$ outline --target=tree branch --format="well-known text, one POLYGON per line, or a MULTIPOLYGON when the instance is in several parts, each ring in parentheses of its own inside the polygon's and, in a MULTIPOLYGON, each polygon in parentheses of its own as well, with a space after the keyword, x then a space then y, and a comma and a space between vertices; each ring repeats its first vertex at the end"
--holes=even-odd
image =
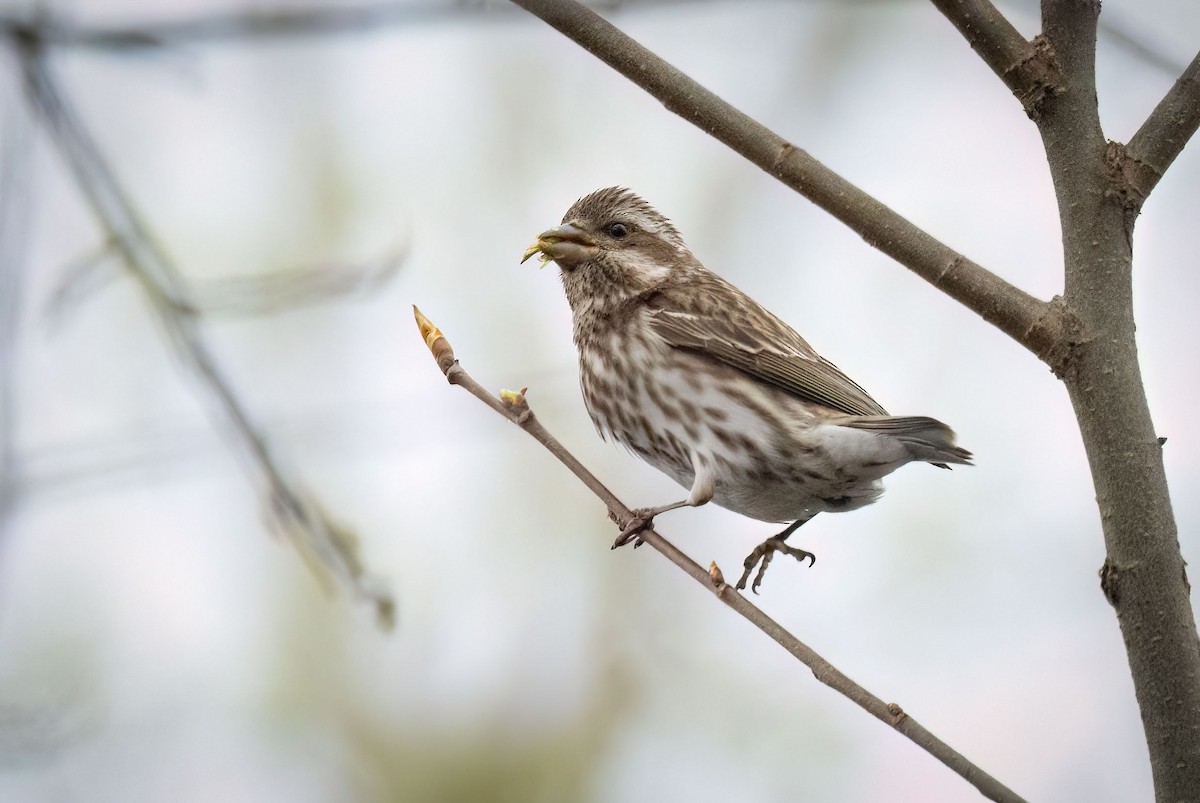
POLYGON ((1200 126, 1200 52, 1196 56, 1125 147, 1125 154, 1137 164, 1145 168, 1129 176, 1130 184, 1143 202, 1200 126))
POLYGON ((673 112, 718 139, 858 232, 866 241, 983 317, 1054 367, 1065 326, 1057 306, 1036 299, 953 250, 850 183, 809 155, 735 108, 574 0, 511 0, 553 26, 652 95, 673 112))
MULTIPOLYGON (((384 2, 333 5, 325 7, 262 9, 204 12, 169 20, 136 24, 79 24, 40 12, 33 15, 8 12, 0 13, 0 32, 26 39, 35 39, 47 45, 79 47, 114 52, 132 52, 187 43, 223 42, 363 33, 394 26, 434 23, 467 18, 478 19, 513 18, 511 6, 488 0, 426 0, 422 2, 389 0, 384 2)), ((700 2, 700 0, 592 0, 598 6, 637 8, 700 2)))
POLYGON ((1022 62, 1033 56, 1033 47, 999 11, 989 0, 932 0, 933 5, 947 17, 963 35, 987 65, 1015 92, 1023 88, 1013 82, 1013 71, 1022 62))
MULTIPOLYGON (((714 564, 713 573, 704 570, 653 529, 647 529, 639 535, 642 540, 694 579, 704 588, 776 642, 812 671, 816 679, 842 694, 876 718, 892 727, 976 787, 981 794, 994 801, 1022 801, 1019 796, 976 766, 905 713, 899 705, 885 703, 852 680, 724 582, 714 564)), ((437 327, 414 306, 414 315, 420 332, 439 367, 451 384, 460 386, 526 432, 545 447, 606 505, 611 515, 622 529, 635 518, 634 513, 610 491, 536 419, 526 400, 525 392, 502 391, 498 399, 480 385, 460 366, 448 341, 437 327)))
POLYGON ((112 51, 133 51, 189 42, 232 41, 248 39, 326 35, 363 32, 401 23, 415 23, 478 12, 478 6, 466 3, 452 5, 442 2, 412 3, 381 2, 370 4, 293 9, 257 9, 203 13, 172 20, 131 25, 92 24, 79 25, 42 15, 31 18, 12 14, 0 15, 0 28, 27 38, 34 38, 47 45, 66 45, 112 51))
POLYGON ((29 228, 32 163, 32 140, 28 116, 23 113, 7 114, 0 127, 0 548, 13 511, 23 490, 19 476, 16 443, 18 429, 15 389, 22 303, 24 299, 23 272, 29 228))
POLYGON ((1046 98, 1062 92, 1061 78, 1053 52, 1040 37, 1031 42, 1026 41, 1009 21, 987 0, 931 0, 934 4, 964 36, 972 48, 1006 85, 1021 102, 1027 114, 1034 119, 1038 118, 1046 98))
POLYGON ((1049 39, 1058 58, 1067 88, 1082 92, 1084 86, 1090 86, 1094 91, 1095 62, 1100 0, 1041 0, 1042 35, 1049 39))
POLYGON ((1132 235, 1141 200, 1129 193, 1129 161, 1115 144, 1106 142, 1100 124, 1095 76, 1095 53, 1099 11, 1098 0, 1042 0, 1043 34, 1059 57, 1067 89, 1047 105, 1039 124, 1060 212, 1064 266, 1064 301, 1080 330, 1062 374, 1079 424, 1092 475, 1106 550, 1099 586, 1117 615, 1148 748, 1157 801, 1200 800, 1200 644, 1159 442, 1146 398, 1135 335, 1132 235))
POLYGON ((395 613, 392 597, 365 574, 353 535, 331 519, 316 500, 280 467, 259 427, 252 420, 207 345, 195 315, 186 280, 158 244, 127 197, 71 103, 55 81, 36 42, 22 41, 21 59, 28 96, 114 246, 146 292, 182 364, 192 372, 211 399, 249 466, 253 468, 263 486, 264 505, 273 524, 293 543, 311 566, 322 569, 322 578, 331 577, 374 606, 381 624, 389 626, 395 613))
MULTIPOLYGON (((1095 76, 1095 56, 1100 5, 1098 0, 1041 0, 1043 32, 1036 41, 1051 58, 1061 81, 1032 114, 1043 140, 1060 213, 1064 256, 1064 304, 1076 333, 1058 373, 1064 380, 1077 416, 1096 491, 1107 552, 1101 571, 1101 590, 1117 612, 1148 745, 1158 801, 1194 800, 1200 792, 1200 648, 1159 445, 1150 416, 1137 355, 1132 294, 1132 230, 1142 203, 1200 124, 1200 55, 1195 59, 1126 147, 1105 141, 1099 117, 1095 76)), ((977 9, 986 2, 933 0, 970 39, 966 7, 977 9)), ((993 30, 979 53, 996 71, 1005 56, 993 30)))

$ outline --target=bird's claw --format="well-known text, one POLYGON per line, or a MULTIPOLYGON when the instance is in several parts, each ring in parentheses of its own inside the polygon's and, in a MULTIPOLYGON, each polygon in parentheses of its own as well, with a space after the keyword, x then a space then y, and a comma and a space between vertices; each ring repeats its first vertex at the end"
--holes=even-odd
POLYGON ((611 548, 616 549, 634 541, 634 548, 640 547, 644 542, 638 535, 645 530, 653 528, 653 512, 648 509, 638 509, 633 511, 633 518, 628 521, 614 542, 611 548))
POLYGON ((751 591, 756 594, 765 574, 766 569, 777 551, 791 556, 803 563, 804 559, 809 559, 810 566, 815 565, 815 555, 805 550, 788 546, 777 536, 760 543, 744 561, 744 571, 735 588, 740 591, 745 589, 750 574, 758 565, 758 570, 751 585, 751 591))

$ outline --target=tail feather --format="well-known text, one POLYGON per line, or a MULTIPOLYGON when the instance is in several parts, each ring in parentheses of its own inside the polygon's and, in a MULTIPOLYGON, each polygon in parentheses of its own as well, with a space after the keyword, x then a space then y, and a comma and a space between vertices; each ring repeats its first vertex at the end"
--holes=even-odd
POLYGON ((972 465, 972 453, 955 444, 955 433, 950 427, 933 418, 921 416, 858 416, 843 422, 838 422, 841 426, 872 431, 891 436, 904 445, 915 460, 927 462, 942 468, 949 468, 948 464, 972 465))

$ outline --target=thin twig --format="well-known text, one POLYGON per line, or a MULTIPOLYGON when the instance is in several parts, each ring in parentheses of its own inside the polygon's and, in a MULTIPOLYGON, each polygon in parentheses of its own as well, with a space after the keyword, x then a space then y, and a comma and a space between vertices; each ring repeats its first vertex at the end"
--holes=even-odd
MULTIPOLYGON (((427 24, 466 19, 515 19, 511 5, 501 0, 433 0, 409 2, 381 2, 356 5, 339 4, 306 8, 258 9, 205 12, 166 21, 131 24, 92 23, 77 24, 69 20, 40 14, 34 17, 13 13, 0 13, 0 32, 35 38, 47 45, 86 48, 118 53, 180 45, 185 43, 234 42, 250 40, 355 34, 403 25, 427 24)), ((703 0, 595 0, 596 7, 630 9, 699 3, 703 0)))
POLYGON ((191 297, 200 313, 208 317, 260 316, 329 302, 357 295, 363 296, 378 290, 395 278, 407 256, 407 246, 401 246, 365 262, 308 265, 280 270, 194 282, 191 286, 191 297))
POLYGON ((0 16, 0 29, 7 28, 37 39, 47 45, 81 47, 112 51, 134 51, 187 43, 357 33, 403 23, 417 23, 477 12, 481 3, 464 3, 429 2, 423 3, 381 2, 369 4, 290 9, 243 10, 207 12, 166 21, 124 25, 118 24, 74 24, 61 18, 41 16, 33 20, 10 14, 0 16))
MULTIPOLYGON (((1019 796, 975 765, 906 714, 898 705, 885 703, 852 680, 724 582, 715 566, 706 571, 653 529, 647 529, 639 535, 643 541, 693 578, 704 588, 763 632, 811 670, 817 679, 845 696, 872 715, 900 732, 977 788, 981 794, 994 801, 1022 801, 1019 796)), ((528 405, 524 389, 518 392, 502 391, 499 397, 494 396, 473 379, 459 363, 448 341, 439 329, 414 306, 414 315, 420 332, 438 365, 450 383, 463 388, 522 429, 545 447, 606 505, 622 530, 634 517, 634 513, 542 426, 528 405)))
POLYGON ((1031 296, 940 242, 809 155, 735 108, 575 0, 511 0, 560 31, 660 101, 665 107, 725 144, 859 233, 865 240, 1001 329, 1048 363, 1055 359, 1063 330, 1058 307, 1031 296))
POLYGON ((17 430, 15 395, 16 367, 23 296, 25 248, 27 244, 31 188, 32 144, 28 116, 22 112, 4 114, 3 126, 0 130, 0 541, 22 490, 15 441, 17 430))
MULTIPOLYGON (((249 316, 258 317, 336 301, 357 295, 365 296, 378 290, 395 278, 407 255, 407 248, 397 248, 385 254, 363 263, 318 264, 244 275, 193 281, 189 282, 189 302, 195 306, 187 312, 211 319, 249 316)), ((57 327, 73 312, 122 274, 119 254, 114 252, 111 242, 74 260, 63 270, 63 276, 46 304, 45 316, 50 327, 57 327)))
POLYGON ((60 279, 44 307, 44 317, 48 328, 56 329, 75 311, 82 307, 84 303, 123 276, 124 266, 110 241, 105 243, 73 259, 63 267, 60 279))
POLYGON ((210 350, 193 310, 187 282, 137 213, 69 99, 55 81, 37 44, 26 41, 21 54, 27 92, 34 110, 40 116, 117 251, 146 292, 182 364, 190 370, 215 403, 215 408, 247 462, 261 482, 265 507, 271 521, 295 545, 308 562, 374 606, 382 626, 389 626, 395 613, 392 597, 364 573, 353 534, 332 520, 310 494, 281 468, 260 428, 252 420, 210 350))

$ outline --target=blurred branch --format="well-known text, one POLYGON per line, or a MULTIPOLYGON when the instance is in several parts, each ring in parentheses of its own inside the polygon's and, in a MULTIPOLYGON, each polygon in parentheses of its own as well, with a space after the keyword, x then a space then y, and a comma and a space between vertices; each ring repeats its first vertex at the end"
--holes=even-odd
POLYGON ((856 187, 808 154, 735 108, 582 5, 572 0, 512 0, 564 34, 666 105, 666 108, 725 144, 859 233, 865 240, 1014 338, 1053 368, 1060 359, 1065 325, 1060 306, 1039 300, 966 258, 856 187))
POLYGON ((378 289, 393 279, 407 257, 407 246, 403 246, 370 261, 358 264, 322 264, 227 278, 192 282, 192 299, 201 314, 208 316, 228 316, 261 315, 324 303, 356 294, 365 294, 378 289))
POLYGON ((58 18, 39 17, 32 19, 11 15, 0 16, 0 27, 46 45, 66 45, 116 51, 158 48, 179 43, 356 33, 396 24, 422 22, 476 11, 484 6, 482 2, 431 2, 421 3, 384 2, 364 5, 336 5, 303 9, 236 10, 205 13, 167 21, 123 25, 97 24, 76 25, 58 18))
MULTIPOLYGON (((852 680, 724 582, 715 564, 708 570, 703 569, 654 530, 648 529, 639 534, 641 539, 694 579, 704 588, 772 639, 812 671, 816 679, 842 694, 876 718, 889 725, 976 787, 981 794, 994 801, 1022 801, 1020 797, 979 768, 906 714, 898 705, 885 703, 852 680)), ((448 341, 437 327, 414 306, 414 314, 420 332, 438 365, 450 384, 458 385, 519 427, 545 447, 605 504, 619 528, 624 529, 636 516, 610 491, 540 423, 528 405, 524 389, 519 392, 502 391, 499 397, 494 396, 480 385, 461 367, 448 341)))
MULTIPOLYGON (((391 2, 306 8, 221 11, 193 15, 169 21, 119 25, 109 24, 78 24, 42 15, 31 19, 28 15, 0 14, 0 31, 48 45, 81 47, 112 51, 134 51, 180 44, 362 33, 392 26, 418 24, 497 14, 512 19, 510 3, 485 0, 432 0, 427 2, 391 2)), ((596 0, 593 5, 611 10, 652 6, 696 4, 707 0, 596 0)))
MULTIPOLYGON (((393 279, 408 255, 406 245, 371 261, 358 264, 317 265, 232 277, 192 281, 189 285, 188 307, 182 311, 207 317, 259 316, 329 302, 357 294, 365 294, 378 289, 393 279)), ((110 242, 74 261, 65 269, 63 278, 52 294, 45 311, 50 327, 60 326, 66 317, 119 275, 119 266, 112 259, 120 257, 110 242)))
POLYGON ((395 610, 392 598, 365 575, 353 536, 325 513, 317 501, 282 469, 258 426, 254 423, 210 351, 197 320, 186 281, 142 221, 64 92, 57 85, 37 44, 22 40, 21 58, 28 96, 116 249, 149 298, 180 361, 208 393, 240 452, 261 481, 265 508, 272 524, 296 546, 310 564, 321 566, 324 577, 332 577, 375 608, 382 625, 390 625, 395 610))
POLYGON ((68 316, 95 294, 121 276, 120 255, 110 240, 72 260, 64 267, 62 279, 58 283, 45 306, 45 316, 50 327, 55 329, 62 324, 68 316))
POLYGON ((15 440, 16 431, 15 394, 16 362, 23 286, 24 251, 29 230, 31 145, 27 115, 17 110, 4 114, 4 122, 0 132, 0 538, 16 502, 20 487, 15 440))

